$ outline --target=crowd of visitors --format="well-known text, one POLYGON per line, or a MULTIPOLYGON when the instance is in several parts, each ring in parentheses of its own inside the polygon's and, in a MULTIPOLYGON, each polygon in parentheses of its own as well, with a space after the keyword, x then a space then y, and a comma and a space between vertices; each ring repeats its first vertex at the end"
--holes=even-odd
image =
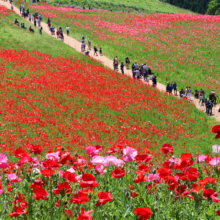
MULTIPOLYGON (((147 65, 146 63, 140 65, 136 62, 131 65, 133 78, 138 80, 143 79, 147 84, 151 79, 152 83, 152 86, 157 87, 157 77, 153 74, 151 69, 147 65)), ((206 113, 211 115, 213 106, 217 103, 216 98, 217 96, 213 89, 208 98, 210 99, 206 99, 204 89, 199 90, 195 90, 194 95, 194 99, 199 99, 199 103, 206 106, 206 113)), ((41 23, 43 16, 37 12, 34 13, 32 17, 30 13, 28 8, 25 12, 25 6, 21 4, 20 8, 20 12, 24 18, 28 18, 30 22, 33 21, 35 27, 38 23, 39 33, 42 34, 42 29, 41 23)), ((51 20, 49 17, 47 22, 51 35, 55 35, 63 41, 64 41, 64 36, 62 28, 60 27, 56 30, 51 24, 51 20)), ((85 35, 82 35, 81 42, 81 50, 85 55, 89 55, 91 48, 91 41, 92 40, 88 39, 88 45, 86 50, 85 35)), ((179 94, 180 98, 186 98, 190 101, 192 101, 192 92, 191 87, 186 87, 184 91, 184 89, 179 90, 179 94)), ((169 94, 173 94, 177 97, 177 84, 175 81, 171 83, 168 82, 166 86, 166 92, 169 94)), ((124 68, 129 69, 131 64, 129 59, 130 58, 126 57, 124 63, 122 61, 120 64, 120 71, 124 76, 124 68)), ((113 60, 113 66, 115 71, 119 69, 119 61, 117 55, 113 60)), ((94 55, 98 56, 98 51, 101 57, 103 53, 102 48, 98 49, 95 45, 94 48, 94 55)), ((70 30, 69 26, 67 26, 66 29, 67 36, 69 36, 70 30)), ((30 32, 34 33, 34 29, 30 25, 29 30, 30 32)), ((20 28, 27 29, 23 23, 21 23, 20 28)), ((16 18, 14 22, 18 27, 19 23, 16 18)))

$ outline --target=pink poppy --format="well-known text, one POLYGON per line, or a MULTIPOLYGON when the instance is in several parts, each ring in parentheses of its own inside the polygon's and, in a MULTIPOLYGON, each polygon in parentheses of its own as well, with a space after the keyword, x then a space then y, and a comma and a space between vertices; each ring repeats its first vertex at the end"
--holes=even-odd
POLYGON ((211 166, 215 166, 215 167, 219 165, 220 159, 219 161, 219 157, 213 157, 213 159, 211 159, 209 163, 211 166))
POLYGON ((98 150, 94 147, 92 146, 90 146, 86 148, 87 155, 88 153, 89 155, 89 156, 93 157, 98 154, 99 150, 98 150))
POLYGON ((1 153, 0 156, 0 168, 5 168, 9 167, 9 165, 7 162, 8 159, 7 156, 1 153))
POLYGON ((207 157, 206 155, 201 155, 197 156, 197 161, 200 163, 205 162, 205 161, 207 157))
POLYGON ((123 160, 127 162, 134 161, 136 156, 137 156, 137 152, 138 154, 137 150, 128 146, 124 149, 123 150, 123 160))

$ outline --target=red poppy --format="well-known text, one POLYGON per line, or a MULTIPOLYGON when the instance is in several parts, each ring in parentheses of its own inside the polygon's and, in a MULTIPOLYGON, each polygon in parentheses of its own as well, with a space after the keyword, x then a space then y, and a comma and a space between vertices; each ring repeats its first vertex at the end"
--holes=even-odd
POLYGON ((217 179, 215 178, 209 177, 205 177, 205 181, 207 181, 207 182, 212 184, 217 185, 217 179))
POLYGON ((219 217, 220 215, 220 210, 216 211, 216 213, 219 217))
POLYGON ((185 181, 187 180, 187 176, 183 173, 176 173, 176 176, 178 176, 180 180, 185 181))
POLYGON ((28 154, 24 149, 20 148, 19 148, 15 150, 14 154, 16 158, 28 156, 28 154))
POLYGON ((212 189, 205 189, 203 193, 203 195, 207 200, 208 198, 209 197, 213 194, 214 194, 215 191, 212 189))
POLYGON ((151 159, 154 157, 151 155, 145 155, 139 154, 134 158, 140 163, 146 163, 151 159))
POLYGON ((199 179, 198 184, 204 186, 208 184, 208 181, 204 180, 200 180, 199 179))
POLYGON ((73 198, 69 201, 72 203, 77 204, 88 203, 89 201, 89 199, 85 193, 79 191, 76 196, 76 194, 73 194, 73 198))
POLYGON ((27 214, 27 211, 26 210, 21 208, 21 207, 14 206, 15 210, 15 212, 9 214, 10 217, 16 217, 21 215, 22 214, 27 214))
POLYGON ((65 213, 68 217, 72 218, 72 217, 74 213, 72 210, 66 209, 65 208, 65 213))
POLYGON ((138 176, 136 177, 134 181, 135 181, 135 183, 145 182, 147 179, 147 177, 143 175, 145 174, 143 173, 138 173, 138 176))
POLYGON ((135 209, 134 212, 136 215, 140 215, 140 216, 139 220, 146 220, 150 218, 153 213, 150 209, 149 207, 139 207, 135 209))
POLYGON ((192 182, 192 181, 196 181, 197 180, 199 176, 196 174, 195 174, 191 173, 193 174, 188 174, 188 176, 187 176, 189 181, 192 182))
POLYGON ((82 176, 82 180, 85 181, 95 181, 96 179, 94 175, 86 173, 87 174, 83 174, 82 176))
POLYGON ((134 188, 130 183, 128 186, 128 189, 133 190, 134 188))
POLYGON ((176 187, 174 191, 176 192, 174 193, 178 195, 179 194, 180 195, 185 191, 187 187, 185 186, 179 185, 181 186, 176 187))
POLYGON ((203 186, 198 186, 198 185, 194 183, 192 184, 193 188, 191 191, 191 192, 196 193, 194 192, 198 192, 205 189, 203 186))
POLYGON ((78 182, 76 178, 77 176, 77 175, 68 171, 66 171, 65 173, 64 171, 63 177, 70 181, 75 183, 78 182))
POLYGON ((33 184, 32 182, 30 188, 42 188, 43 186, 44 185, 45 185, 44 181, 42 179, 36 180, 35 180, 33 184))
POLYGON ((60 163, 64 165, 65 164, 66 164, 68 160, 72 160, 71 156, 69 152, 66 152, 60 156, 60 163))
POLYGON ((191 153, 183 153, 181 156, 181 160, 187 160, 191 159, 192 155, 191 153))
POLYGON ((42 150, 40 146, 41 145, 31 145, 31 151, 30 152, 35 154, 36 155, 41 154, 42 150))
POLYGON ((36 199, 34 200, 40 200, 40 199, 44 200, 48 200, 48 198, 46 196, 48 195, 47 191, 42 188, 35 188, 33 191, 35 195, 32 197, 36 199))
POLYGON ((54 160, 48 159, 43 162, 43 166, 47 168, 56 168, 61 166, 58 162, 58 160, 54 160))
POLYGON ((99 186, 99 182, 98 184, 95 180, 96 179, 95 176, 91 175, 93 174, 86 174, 88 173, 84 174, 83 173, 82 178, 83 182, 82 180, 79 184, 82 188, 94 188, 98 186, 99 186))
POLYGON ((172 174, 172 170, 171 169, 161 168, 156 171, 159 173, 160 178, 162 178, 163 179, 172 174))
POLYGON ((96 205, 97 207, 101 205, 101 204, 105 205, 107 202, 112 201, 114 200, 111 195, 111 193, 107 192, 99 192, 98 195, 98 199, 99 197, 98 202, 96 205))
POLYGON ((43 169, 45 170, 41 170, 41 172, 44 176, 48 177, 52 176, 55 172, 54 170, 50 169, 43 169))
POLYGON ((135 198, 139 196, 140 195, 135 192, 132 192, 131 197, 135 198))
POLYGON ((57 184, 58 188, 59 189, 53 189, 53 191, 55 195, 59 195, 62 191, 66 193, 67 194, 71 192, 72 192, 72 190, 69 185, 70 185, 70 182, 62 182, 64 183, 57 184))
POLYGON ((169 153, 173 154, 174 152, 172 145, 168 144, 164 144, 161 149, 161 152, 164 154, 168 154, 169 153))
POLYGON ((156 186, 157 184, 153 182, 148 184, 146 192, 150 194, 152 194, 157 191, 158 191, 158 188, 156 186))
POLYGON ((181 195, 182 199, 184 197, 188 197, 190 199, 194 199, 194 197, 193 196, 189 194, 189 190, 184 191, 181 195))
POLYGON ((150 169, 147 165, 143 164, 138 167, 138 171, 140 171, 146 173, 150 171, 150 169))
POLYGON ((93 220, 92 216, 89 215, 94 211, 92 210, 90 210, 86 212, 84 211, 84 207, 81 207, 81 213, 77 218, 77 220, 93 220))
POLYGON ((116 168, 116 169, 112 171, 111 176, 113 178, 119 178, 124 177, 126 172, 124 172, 126 171, 119 168, 116 168))
POLYGON ((212 128, 212 133, 216 133, 215 139, 219 139, 220 137, 220 125, 217 125, 212 128))

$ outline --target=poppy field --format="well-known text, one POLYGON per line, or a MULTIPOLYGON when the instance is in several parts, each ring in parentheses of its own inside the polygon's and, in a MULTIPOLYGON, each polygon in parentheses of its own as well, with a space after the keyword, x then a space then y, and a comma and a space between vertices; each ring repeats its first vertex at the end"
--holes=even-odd
POLYGON ((102 47, 104 55, 113 59, 117 54, 120 62, 124 62, 126 57, 130 58, 131 64, 137 61, 139 65, 145 63, 149 66, 158 77, 159 82, 165 84, 169 82, 177 81, 179 90, 187 86, 191 86, 193 90, 204 88, 208 95, 213 88, 219 95, 220 87, 219 75, 220 69, 220 47, 219 43, 220 39, 219 30, 220 32, 220 16, 171 14, 152 14, 148 15, 144 14, 120 13, 110 12, 100 12, 85 10, 40 5, 30 6, 33 12, 37 11, 45 17, 50 17, 52 20, 52 25, 65 27, 70 26, 70 36, 80 40, 83 33, 86 37, 86 42, 89 38, 92 42, 92 46, 102 47))
POLYGON ((7 37, 1 38, 0 53, 0 128, 1 134, 0 147, 0 219, 63 219, 80 220, 159 219, 217 219, 220 214, 219 197, 219 151, 220 126, 216 126, 216 122, 206 116, 185 99, 177 99, 142 83, 105 68, 95 61, 71 50, 60 42, 45 35, 34 35, 13 25, 15 14, 3 7, 0 7, 0 31, 7 37), (18 40, 12 37, 14 33, 18 40))

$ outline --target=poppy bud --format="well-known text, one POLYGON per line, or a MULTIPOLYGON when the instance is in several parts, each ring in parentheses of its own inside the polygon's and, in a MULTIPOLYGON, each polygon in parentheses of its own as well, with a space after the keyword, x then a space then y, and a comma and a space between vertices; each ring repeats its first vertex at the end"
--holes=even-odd
POLYGON ((76 157, 78 157, 78 153, 76 151, 75 156, 76 157))
POLYGON ((126 189, 125 196, 128 197, 130 196, 130 192, 127 190, 126 189))
POLYGON ((109 214, 105 213, 104 212, 103 217, 108 217, 108 215, 109 214))

